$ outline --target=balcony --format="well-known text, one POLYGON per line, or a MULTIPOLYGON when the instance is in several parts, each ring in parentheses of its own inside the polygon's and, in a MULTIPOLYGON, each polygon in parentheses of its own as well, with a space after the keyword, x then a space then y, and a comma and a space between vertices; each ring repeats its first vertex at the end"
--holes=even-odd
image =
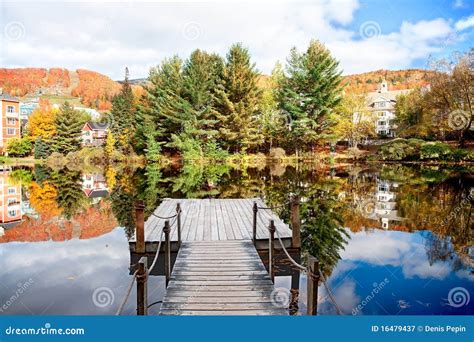
POLYGON ((6 117, 9 118, 17 118, 19 117, 19 113, 15 111, 16 112, 8 112, 7 110, 6 115, 6 117))

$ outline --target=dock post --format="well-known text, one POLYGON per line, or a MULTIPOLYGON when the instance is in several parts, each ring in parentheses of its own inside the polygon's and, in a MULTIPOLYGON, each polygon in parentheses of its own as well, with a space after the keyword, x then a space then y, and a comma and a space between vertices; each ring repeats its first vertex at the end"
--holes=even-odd
POLYGON ((257 221, 258 207, 256 202, 254 202, 253 205, 253 238, 254 246, 256 246, 257 240, 257 236, 256 238, 257 232, 257 221))
POLYGON ((269 273, 272 281, 274 284, 274 278, 275 270, 274 272, 275 262, 274 237, 276 228, 275 230, 274 220, 270 220, 269 233, 270 231, 269 242, 269 273))
POLYGON ((137 315, 147 315, 147 309, 148 305, 147 300, 147 257, 141 257, 138 264, 138 270, 136 278, 137 284, 137 315))
POLYGON ((178 248, 180 248, 181 244, 181 207, 180 203, 177 203, 176 209, 177 217, 177 226, 178 244, 178 248))
POLYGON ((319 262, 314 256, 308 256, 308 264, 310 273, 307 274, 307 315, 317 315, 318 293, 318 287, 320 275, 319 274, 320 270, 319 269, 319 262))
POLYGON ((171 274, 171 256, 170 235, 170 225, 169 220, 165 220, 165 225, 163 231, 165 235, 165 265, 166 286, 168 286, 171 274))
POLYGON ((144 221, 144 210, 145 206, 143 201, 140 200, 135 203, 135 213, 136 229, 135 233, 136 239, 136 245, 135 249, 136 253, 145 253, 145 244, 144 221))
POLYGON ((300 232, 301 228, 300 211, 300 196, 296 195, 295 194, 292 198, 291 203, 291 216, 292 238, 292 247, 295 248, 300 248, 301 246, 301 241, 300 232))

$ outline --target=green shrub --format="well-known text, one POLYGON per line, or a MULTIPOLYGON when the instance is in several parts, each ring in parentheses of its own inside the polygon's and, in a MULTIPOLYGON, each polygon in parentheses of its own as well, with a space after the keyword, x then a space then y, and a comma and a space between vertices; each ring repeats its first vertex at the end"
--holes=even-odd
POLYGON ((410 140, 402 139, 395 139, 381 146, 378 152, 382 159, 387 160, 394 160, 398 161, 405 160, 413 160, 418 158, 419 154, 419 147, 420 141, 417 139, 408 139, 410 140))
POLYGON ((32 149, 32 143, 30 139, 26 138, 12 138, 8 143, 7 147, 7 151, 9 156, 18 157, 22 157, 26 156, 30 154, 32 149))
POLYGON ((461 149, 454 149, 451 154, 451 159, 455 161, 468 161, 473 160, 473 156, 471 152, 469 150, 461 149))
POLYGON ((438 142, 426 142, 421 145, 420 152, 420 159, 423 160, 435 159, 440 160, 447 160, 451 158, 452 151, 450 146, 444 143, 438 142))

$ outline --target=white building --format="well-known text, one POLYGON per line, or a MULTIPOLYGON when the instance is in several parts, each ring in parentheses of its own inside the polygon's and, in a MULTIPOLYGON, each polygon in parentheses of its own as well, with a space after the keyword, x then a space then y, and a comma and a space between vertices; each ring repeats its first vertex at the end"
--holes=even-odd
MULTIPOLYGON (((395 137, 396 133, 396 125, 394 124, 396 99, 399 95, 408 93, 412 89, 400 90, 394 90, 390 91, 387 83, 384 79, 379 85, 378 90, 374 92, 370 92, 366 94, 367 98, 367 107, 371 115, 368 119, 375 118, 375 131, 380 136, 395 137)), ((353 119, 356 123, 359 120, 364 120, 364 118, 360 118, 360 116, 354 113, 353 119)))

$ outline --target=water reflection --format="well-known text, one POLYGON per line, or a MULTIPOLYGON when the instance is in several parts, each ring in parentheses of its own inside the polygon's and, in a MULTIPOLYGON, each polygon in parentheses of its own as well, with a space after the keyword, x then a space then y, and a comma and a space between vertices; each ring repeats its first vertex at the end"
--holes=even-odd
MULTIPOLYGON (((46 283, 55 283, 54 291, 32 285, 31 296, 25 296, 0 314, 33 312, 37 315, 46 304, 62 300, 66 303, 54 305, 46 313, 112 314, 119 302, 104 309, 92 305, 91 298, 94 289, 101 286, 111 288, 118 298, 127 285, 134 262, 130 260, 127 240, 133 233, 134 225, 133 204, 138 199, 144 200, 147 215, 166 197, 187 198, 263 197, 269 205, 280 205, 291 195, 301 196, 303 256, 308 252, 318 257, 339 305, 345 314, 470 314, 474 313, 473 302, 458 308, 449 305, 448 294, 452 288, 463 287, 472 293, 474 287, 473 262, 473 214, 474 180, 472 169, 428 166, 384 165, 352 165, 330 169, 313 165, 283 166, 278 164, 256 167, 216 164, 175 166, 164 168, 153 165, 144 169, 107 167, 103 173, 97 170, 80 171, 66 169, 54 170, 44 166, 32 168, 4 168, 0 174, 2 218, 0 233, 0 304, 6 302, 18 282, 25 281, 33 274, 46 283), (18 255, 26 255, 28 265, 18 265, 18 255), (373 298, 367 299, 380 284, 385 284, 373 298), (64 297, 72 297, 69 308, 64 297), (58 274, 48 270, 59 269, 58 274)), ((321 285, 319 314, 335 314, 335 309, 321 285)), ((158 301, 163 291, 161 278, 153 276, 150 302, 158 301)), ((284 270, 276 283, 289 288, 298 282, 291 271, 284 270)), ((305 310, 305 279, 303 275, 300 282, 300 312, 305 310)), ((283 208, 278 213, 285 221, 289 222, 289 209, 283 208)), ((134 314, 133 294, 126 313, 134 314)))

